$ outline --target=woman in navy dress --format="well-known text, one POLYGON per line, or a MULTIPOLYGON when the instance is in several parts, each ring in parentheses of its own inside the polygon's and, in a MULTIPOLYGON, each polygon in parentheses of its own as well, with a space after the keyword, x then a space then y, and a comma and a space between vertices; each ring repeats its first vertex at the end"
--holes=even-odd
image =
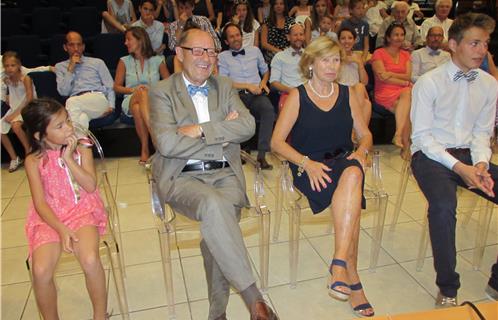
POLYGON ((339 44, 327 37, 321 36, 307 46, 302 55, 299 65, 302 76, 309 81, 292 90, 279 116, 272 138, 272 149, 290 162, 295 185, 307 198, 314 213, 320 212, 331 206, 335 232, 335 250, 329 270, 330 274, 328 294, 339 300, 345 301, 349 300, 354 312, 360 316, 373 316, 374 312, 363 291, 357 270, 357 263, 361 208, 364 207, 363 188, 364 177, 363 168, 368 152, 372 145, 372 136, 362 116, 361 108, 350 88, 336 83, 341 61, 341 50, 339 44), (360 141, 355 150, 351 138, 353 128, 360 141), (285 141, 290 136, 290 142, 285 141))

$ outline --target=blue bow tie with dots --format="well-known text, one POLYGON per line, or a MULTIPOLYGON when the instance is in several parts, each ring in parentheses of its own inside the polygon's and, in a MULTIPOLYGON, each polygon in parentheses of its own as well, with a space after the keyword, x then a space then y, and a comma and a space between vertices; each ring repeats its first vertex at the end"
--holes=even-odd
POLYGON ((207 85, 205 86, 196 86, 189 84, 187 88, 190 96, 194 96, 195 94, 200 93, 206 96, 208 96, 209 87, 207 85))

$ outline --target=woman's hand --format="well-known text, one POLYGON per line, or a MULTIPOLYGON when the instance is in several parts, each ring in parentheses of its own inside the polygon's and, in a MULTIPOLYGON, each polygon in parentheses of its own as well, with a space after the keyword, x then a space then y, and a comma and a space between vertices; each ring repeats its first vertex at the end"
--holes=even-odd
POLYGON ((79 240, 75 233, 71 230, 65 226, 63 226, 63 228, 59 231, 59 235, 61 239, 62 247, 65 252, 72 253, 74 252, 73 242, 78 242, 79 240))
POLYGON ((348 160, 352 160, 354 159, 358 161, 364 170, 365 168, 367 158, 367 154, 365 151, 357 149, 357 150, 347 157, 348 160))
POLYGON ((310 181, 310 184, 313 191, 317 191, 319 192, 323 189, 327 188, 327 183, 332 183, 332 180, 327 173, 328 172, 333 170, 322 163, 311 160, 307 160, 304 164, 304 169, 306 172, 310 181))

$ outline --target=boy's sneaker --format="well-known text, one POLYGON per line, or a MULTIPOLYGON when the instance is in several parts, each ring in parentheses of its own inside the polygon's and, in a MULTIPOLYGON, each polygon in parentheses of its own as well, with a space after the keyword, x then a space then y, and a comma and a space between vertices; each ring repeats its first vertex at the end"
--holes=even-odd
POLYGON ((18 156, 17 158, 10 161, 9 169, 8 170, 9 172, 13 172, 17 170, 21 165, 24 162, 18 156))

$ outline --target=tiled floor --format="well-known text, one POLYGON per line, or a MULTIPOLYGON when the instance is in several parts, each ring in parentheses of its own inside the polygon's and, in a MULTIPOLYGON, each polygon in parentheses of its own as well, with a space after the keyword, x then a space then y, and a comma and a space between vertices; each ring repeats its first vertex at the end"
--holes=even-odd
MULTIPOLYGON (((378 267, 374 274, 368 271, 371 238, 372 214, 363 215, 359 259, 360 275, 368 296, 378 315, 392 314, 431 309, 437 292, 429 248, 422 272, 416 271, 415 262, 425 211, 425 202, 414 180, 410 178, 401 214, 394 229, 390 224, 398 187, 402 162, 394 148, 381 145, 384 188, 391 194, 378 267)), ((166 297, 163 282, 158 239, 150 209, 147 182, 143 168, 139 167, 135 158, 107 159, 111 182, 115 189, 121 222, 123 247, 127 274, 126 283, 131 319, 167 319, 166 297)), ((271 244, 269 289, 266 296, 282 319, 354 319, 347 303, 339 302, 328 297, 325 285, 328 264, 332 253, 333 241, 332 235, 326 233, 326 225, 314 223, 302 224, 301 232, 297 289, 290 289, 289 283, 287 215, 284 214, 279 240, 271 244)), ((23 228, 29 197, 29 187, 23 169, 11 174, 2 168, 1 259, 1 320, 38 319, 32 290, 25 264, 27 249, 23 228)), ((207 319, 208 303, 202 260, 197 244, 192 241, 173 253, 177 319, 207 319)), ((498 254, 498 217, 494 213, 481 270, 472 270, 472 260, 476 222, 476 213, 467 225, 463 225, 464 218, 459 217, 457 235, 458 265, 462 286, 459 292, 460 300, 480 301, 485 299, 484 290, 490 267, 498 254)), ((78 273, 56 279, 59 290, 59 308, 62 319, 91 319, 91 306, 85 289, 83 274, 78 273)), ((248 319, 248 314, 240 297, 235 292, 230 299, 227 316, 231 319, 248 319)), ((271 210, 275 211, 276 177, 278 170, 264 172, 268 203, 271 210)), ((256 275, 259 261, 256 235, 249 235, 245 238, 256 275)), ((114 311, 113 319, 120 319, 115 292, 111 284, 109 291, 109 309, 114 311)), ((462 195, 463 199, 462 203, 468 203, 468 196, 462 195)))

